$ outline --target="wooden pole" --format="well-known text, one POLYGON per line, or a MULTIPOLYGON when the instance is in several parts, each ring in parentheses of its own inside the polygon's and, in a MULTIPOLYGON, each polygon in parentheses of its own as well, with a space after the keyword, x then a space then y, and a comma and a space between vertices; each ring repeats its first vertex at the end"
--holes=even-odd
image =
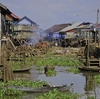
POLYGON ((1 53, 2 55, 1 48, 1 33, 2 31, 1 26, 2 28, 1 23, 2 25, 1 20, 1 6, 0 8, 0 65, 1 63, 1 53))
POLYGON ((97 30, 98 23, 99 19, 99 9, 97 9, 97 18, 96 29, 97 30))
POLYGON ((7 44, 6 46, 7 41, 2 41, 2 48, 3 56, 2 54, 3 59, 2 57, 3 65, 3 78, 4 82, 6 82, 10 80, 13 80, 13 72, 11 64, 10 65, 6 59, 7 55, 7 44))
POLYGON ((95 37, 95 44, 97 40, 97 33, 98 29, 97 29, 99 16, 99 9, 97 9, 97 19, 96 26, 95 37))

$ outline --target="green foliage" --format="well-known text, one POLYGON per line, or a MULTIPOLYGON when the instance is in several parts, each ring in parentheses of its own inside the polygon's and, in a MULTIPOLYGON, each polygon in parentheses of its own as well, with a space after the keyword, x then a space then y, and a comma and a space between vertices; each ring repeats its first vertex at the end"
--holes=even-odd
POLYGON ((24 99, 22 97, 24 96, 9 96, 3 95, 5 96, 1 96, 0 99, 24 99))
POLYGON ((92 96, 88 96, 87 99, 94 99, 96 98, 92 96))
POLYGON ((94 78, 94 83, 98 85, 99 83, 100 85, 100 75, 95 75, 94 78))
MULTIPOLYGON (((0 82, 0 96, 1 96, 0 98, 3 99, 5 98, 1 98, 4 96, 22 96, 24 93, 21 91, 11 88, 9 87, 12 86, 25 87, 41 87, 45 84, 47 84, 47 82, 43 81, 35 81, 35 82, 23 80, 19 80, 15 81, 9 81, 5 83, 6 82, 0 82)), ((13 97, 13 99, 14 99, 14 98, 13 97)))
POLYGON ((23 95, 23 92, 21 91, 10 88, 6 88, 8 89, 3 89, 0 91, 0 95, 1 95, 4 96, 2 95, 11 96, 19 96, 23 95))
POLYGON ((27 57, 24 64, 24 61, 9 61, 10 65, 11 65, 13 70, 20 69, 24 67, 28 67, 33 65, 34 63, 32 59, 33 58, 28 57, 28 59, 27 57))
MULTIPOLYGON (((47 58, 43 57, 42 59, 37 58, 39 59, 34 58, 33 60, 36 60, 35 65, 37 66, 37 70, 42 70, 44 69, 40 67, 43 66, 65 66, 72 67, 66 71, 71 72, 72 72, 76 74, 77 73, 79 73, 79 69, 77 67, 81 66, 84 64, 77 59, 70 57, 62 56, 58 57, 54 57, 48 56, 47 58)), ((53 71, 48 71, 50 72, 46 73, 46 75, 51 76, 52 76, 53 73, 53 75, 57 74, 53 71)))
POLYGON ((0 88, 4 87, 6 84, 4 82, 0 81, 0 88))
POLYGON ((74 59, 68 58, 64 56, 60 56, 62 57, 49 57, 41 59, 37 59, 36 61, 36 59, 35 57, 36 62, 35 63, 36 66, 82 66, 83 65, 78 59, 74 59))
POLYGON ((44 81, 35 81, 35 82, 23 80, 19 80, 15 81, 9 81, 7 82, 8 86, 13 85, 11 86, 16 86, 29 87, 40 87, 44 85, 44 84, 48 84, 44 81))
POLYGON ((46 75, 47 76, 56 76, 56 70, 49 70, 45 73, 46 75))
POLYGON ((69 67, 71 68, 67 69, 67 72, 73 72, 75 74, 79 73, 79 69, 76 67, 69 67))
POLYGON ((45 69, 41 66, 37 66, 37 68, 35 68, 39 71, 41 71, 45 69))
POLYGON ((54 91, 50 91, 46 93, 45 93, 40 96, 34 99, 78 99, 76 98, 80 97, 80 95, 76 93, 71 94, 71 93, 68 92, 64 93, 60 92, 56 89, 52 90, 54 91))
POLYGON ((74 57, 70 57, 62 56, 58 57, 58 56, 45 55, 41 57, 27 57, 25 61, 25 65, 23 61, 10 61, 11 67, 12 65, 13 70, 18 69, 25 67, 28 67, 34 65, 39 66, 38 70, 42 70, 40 68, 40 66, 78 66, 76 67, 84 65, 83 64, 83 63, 79 61, 79 60, 74 57))

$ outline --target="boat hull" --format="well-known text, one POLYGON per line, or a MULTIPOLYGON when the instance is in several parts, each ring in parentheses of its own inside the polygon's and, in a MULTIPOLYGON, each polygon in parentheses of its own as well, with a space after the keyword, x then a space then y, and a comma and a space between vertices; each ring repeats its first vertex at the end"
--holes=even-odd
POLYGON ((31 68, 30 66, 29 68, 19 69, 13 70, 13 72, 28 72, 31 68))
POLYGON ((11 88, 22 91, 28 93, 40 93, 44 92, 53 91, 55 89, 57 89, 59 91, 70 91, 70 89, 72 85, 72 84, 69 86, 65 85, 61 86, 49 87, 51 86, 38 87, 34 88, 26 87, 9 87, 11 88))

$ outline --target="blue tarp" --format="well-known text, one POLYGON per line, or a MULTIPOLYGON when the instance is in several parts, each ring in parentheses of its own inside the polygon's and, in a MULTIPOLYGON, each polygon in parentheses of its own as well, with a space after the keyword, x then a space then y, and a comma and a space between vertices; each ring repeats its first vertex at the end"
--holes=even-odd
POLYGON ((53 38, 56 38, 61 39, 65 37, 63 36, 58 33, 54 33, 53 36, 53 38))

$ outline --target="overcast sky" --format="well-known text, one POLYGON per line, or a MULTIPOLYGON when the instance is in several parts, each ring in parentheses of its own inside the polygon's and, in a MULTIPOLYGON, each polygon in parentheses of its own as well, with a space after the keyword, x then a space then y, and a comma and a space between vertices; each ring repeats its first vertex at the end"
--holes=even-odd
MULTIPOLYGON (((99 9, 100 11, 100 0, 0 0, 2 4, 3 4, 8 7, 9 10, 14 13, 21 18, 25 16, 29 17, 32 20, 38 24, 41 28, 45 30, 46 29, 47 29, 56 24, 70 23, 75 22, 90 22, 95 23, 97 19, 97 9, 99 9)), ((99 16, 100 18, 100 13, 99 16)))

